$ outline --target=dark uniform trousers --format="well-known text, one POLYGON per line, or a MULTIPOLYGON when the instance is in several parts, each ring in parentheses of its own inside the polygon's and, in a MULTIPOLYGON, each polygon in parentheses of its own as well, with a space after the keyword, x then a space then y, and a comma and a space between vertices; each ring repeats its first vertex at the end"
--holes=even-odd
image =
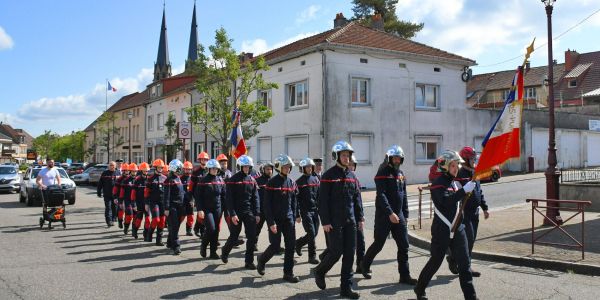
POLYGON ((114 199, 112 195, 108 195, 104 194, 103 199, 104 199, 105 211, 105 215, 106 223, 108 224, 112 222, 113 222, 113 217, 116 212, 116 207, 113 211, 114 203, 114 199))
POLYGON ((352 268, 354 260, 354 256, 356 247, 356 237, 357 227, 356 223, 349 219, 344 225, 333 225, 333 229, 329 233, 325 233, 329 241, 328 250, 322 261, 317 267, 317 272, 325 274, 337 263, 343 254, 341 274, 341 288, 348 288, 352 286, 352 277, 353 273, 352 268))
POLYGON ((363 260, 365 255, 365 250, 366 246, 365 244, 364 229, 360 231, 357 224, 356 235, 356 264, 358 267, 363 260))
POLYGON ((477 216, 473 216, 469 217, 465 217, 463 222, 465 226, 465 231, 468 243, 469 255, 470 256, 471 256, 474 243, 476 239, 479 221, 479 217, 477 216))
POLYGON ((206 229, 206 233, 207 234, 203 235, 202 241, 204 245, 210 245, 211 254, 215 254, 216 252, 218 239, 220 218, 221 214, 221 209, 215 209, 213 210, 205 210, 205 215, 204 224, 206 229))
POLYGON ((248 263, 253 263, 254 259, 254 248, 256 241, 256 218, 249 214, 239 214, 238 217, 239 221, 237 225, 231 222, 230 227, 231 232, 229 237, 222 250, 224 255, 228 255, 233 247, 237 244, 243 223, 245 230, 245 235, 247 239, 246 245, 245 262, 248 263))
POLYGON ((186 216, 185 204, 182 203, 172 202, 169 209, 168 224, 169 224, 168 229, 169 234, 168 236, 167 243, 171 248, 175 248, 180 246, 179 238, 178 234, 180 229, 181 222, 180 220, 186 216))
POLYGON ((391 223, 388 216, 384 214, 380 214, 375 216, 374 233, 374 241, 367 251, 364 257, 363 263, 365 267, 368 270, 372 263, 375 257, 382 249, 390 232, 396 243, 397 249, 398 272, 401 276, 409 276, 408 252, 409 244, 406 223, 403 214, 397 215, 400 219, 400 223, 398 224, 391 223))
POLYGON ((279 251, 281 243, 281 237, 283 233, 285 247, 284 264, 284 274, 293 275, 294 257, 294 249, 296 240, 295 235, 295 224, 293 219, 280 219, 282 220, 275 219, 275 223, 277 227, 277 232, 275 235, 269 228, 269 240, 270 244, 262 255, 261 257, 262 263, 266 263, 279 251))
MULTIPOLYGON (((297 247, 301 248, 305 245, 308 245, 308 249, 309 257, 316 257, 316 250, 315 239, 318 233, 320 222, 318 212, 314 212, 307 212, 302 215, 302 224, 305 231, 307 234, 301 237, 296 241, 297 247)), ((286 249, 287 249, 287 244, 285 245, 286 249)))

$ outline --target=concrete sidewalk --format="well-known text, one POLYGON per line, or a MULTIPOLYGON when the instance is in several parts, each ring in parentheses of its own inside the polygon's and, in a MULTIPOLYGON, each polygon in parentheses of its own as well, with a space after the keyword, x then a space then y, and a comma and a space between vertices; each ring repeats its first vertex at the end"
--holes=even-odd
MULTIPOLYGON (((585 259, 581 260, 581 249, 553 246, 535 245, 535 251, 533 255, 531 241, 532 211, 530 202, 508 208, 490 212, 490 217, 487 221, 480 214, 480 219, 477 240, 474 247, 473 258, 536 268, 572 272, 580 274, 600 275, 600 240, 598 234, 600 230, 600 212, 585 212, 585 259)), ((411 243, 419 247, 428 249, 431 237, 430 228, 432 219, 426 218, 422 220, 422 228, 418 229, 418 223, 416 219, 409 221, 411 243)), ((564 228, 569 234, 581 242, 581 214, 567 222, 564 228)), ((557 229, 544 236, 540 241, 567 244, 575 244, 575 242, 557 229)), ((536 212, 535 217, 535 236, 537 237, 551 230, 552 227, 542 226, 544 217, 536 212)), ((561 210, 562 219, 566 220, 575 213, 561 210)), ((540 210, 545 214, 545 209, 540 210)), ((429 215, 424 213, 424 217, 429 215)))

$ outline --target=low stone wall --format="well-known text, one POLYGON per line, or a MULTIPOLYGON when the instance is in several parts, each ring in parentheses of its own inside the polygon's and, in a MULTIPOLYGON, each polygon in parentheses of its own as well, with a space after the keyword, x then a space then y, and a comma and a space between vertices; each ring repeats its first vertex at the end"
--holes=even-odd
POLYGON ((567 183, 560 183, 560 200, 584 200, 591 201, 592 205, 586 208, 586 211, 600 212, 600 182, 571 182, 567 183))

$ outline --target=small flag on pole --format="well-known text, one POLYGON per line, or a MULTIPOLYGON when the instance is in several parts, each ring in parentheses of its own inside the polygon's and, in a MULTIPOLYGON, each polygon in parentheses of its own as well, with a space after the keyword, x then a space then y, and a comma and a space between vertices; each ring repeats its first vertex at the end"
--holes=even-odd
POLYGON ((111 86, 110 82, 108 80, 107 83, 107 90, 110 91, 116 92, 117 90, 115 87, 111 86))
POLYGON ((230 137, 230 141, 232 146, 231 153, 236 159, 243 155, 247 154, 247 150, 242 132, 241 125, 241 113, 238 108, 237 101, 232 114, 232 119, 233 125, 232 132, 230 137))

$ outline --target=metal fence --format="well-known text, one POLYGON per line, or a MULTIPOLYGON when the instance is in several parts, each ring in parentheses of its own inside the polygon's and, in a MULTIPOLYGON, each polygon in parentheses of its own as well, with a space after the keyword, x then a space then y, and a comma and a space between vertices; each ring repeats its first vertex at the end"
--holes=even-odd
POLYGON ((561 170, 561 182, 589 182, 600 181, 600 168, 589 168, 587 169, 565 170, 561 170))

